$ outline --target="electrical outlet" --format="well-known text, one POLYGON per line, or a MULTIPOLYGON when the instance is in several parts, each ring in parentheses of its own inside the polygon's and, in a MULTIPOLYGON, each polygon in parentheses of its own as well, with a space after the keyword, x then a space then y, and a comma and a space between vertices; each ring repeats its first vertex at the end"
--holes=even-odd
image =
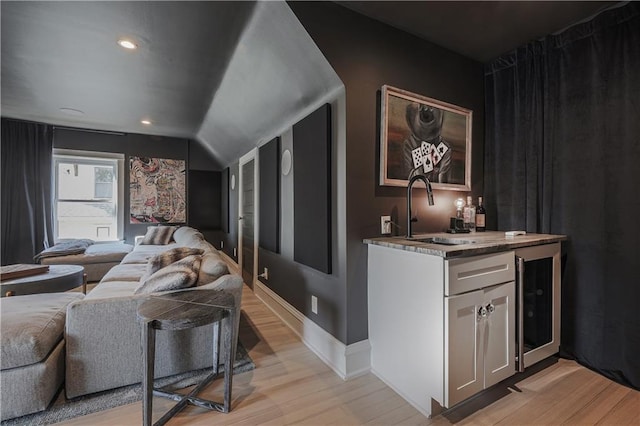
POLYGON ((260 275, 266 280, 270 279, 269 278, 268 273, 268 269, 269 268, 265 267, 264 268, 263 274, 260 275))
POLYGON ((317 314, 318 314, 318 304, 317 297, 312 295, 311 298, 311 307, 312 313, 317 314))
POLYGON ((237 257, 237 248, 234 248, 233 251, 233 256, 236 257, 237 257))
POLYGON ((389 235, 392 233, 392 229, 391 216, 381 216, 381 234, 384 235, 389 235))
POLYGON ((220 248, 223 249, 224 247, 224 241, 220 241, 220 248))

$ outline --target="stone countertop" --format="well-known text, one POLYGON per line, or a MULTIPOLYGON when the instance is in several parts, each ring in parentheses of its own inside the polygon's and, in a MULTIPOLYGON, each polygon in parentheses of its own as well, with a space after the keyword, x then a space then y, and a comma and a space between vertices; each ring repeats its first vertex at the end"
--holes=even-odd
POLYGON ((413 240, 409 240, 402 236, 373 238, 363 239, 364 243, 437 256, 447 259, 452 258, 472 256, 512 250, 518 248, 553 243, 568 239, 563 235, 541 234, 529 233, 512 237, 506 236, 504 231, 487 231, 480 232, 456 234, 440 233, 418 234, 414 235, 413 240), (429 238, 441 238, 471 241, 467 244, 447 245, 416 241, 420 239, 429 238))

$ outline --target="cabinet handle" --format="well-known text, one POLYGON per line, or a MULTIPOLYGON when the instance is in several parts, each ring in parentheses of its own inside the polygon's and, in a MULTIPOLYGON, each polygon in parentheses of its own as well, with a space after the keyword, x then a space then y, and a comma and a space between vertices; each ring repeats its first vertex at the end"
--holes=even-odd
POLYGON ((485 306, 481 306, 478 310, 478 319, 486 318, 487 316, 487 309, 485 306))
POLYGON ((495 306, 491 303, 490 303, 486 305, 486 309, 488 313, 488 315, 492 314, 495 310, 495 306))

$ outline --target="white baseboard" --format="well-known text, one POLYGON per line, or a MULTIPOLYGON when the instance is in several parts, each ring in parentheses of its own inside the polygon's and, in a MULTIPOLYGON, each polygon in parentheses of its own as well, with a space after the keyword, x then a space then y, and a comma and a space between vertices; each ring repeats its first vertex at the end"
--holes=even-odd
POLYGON ((254 285, 254 294, 270 309, 295 333, 301 338, 302 342, 343 379, 347 380, 361 375, 370 371, 370 352, 371 348, 368 339, 347 346, 301 313, 260 281, 256 281, 254 285))

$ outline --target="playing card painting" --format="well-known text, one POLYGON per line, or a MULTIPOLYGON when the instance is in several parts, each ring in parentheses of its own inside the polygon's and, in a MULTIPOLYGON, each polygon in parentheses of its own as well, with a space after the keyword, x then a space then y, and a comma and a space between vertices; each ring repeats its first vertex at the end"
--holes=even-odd
POLYGON ((470 190, 471 162, 471 135, 472 111, 467 109, 384 85, 382 89, 380 177, 380 185, 397 186, 407 186, 409 180, 416 174, 423 174, 429 179, 434 189, 470 190))

